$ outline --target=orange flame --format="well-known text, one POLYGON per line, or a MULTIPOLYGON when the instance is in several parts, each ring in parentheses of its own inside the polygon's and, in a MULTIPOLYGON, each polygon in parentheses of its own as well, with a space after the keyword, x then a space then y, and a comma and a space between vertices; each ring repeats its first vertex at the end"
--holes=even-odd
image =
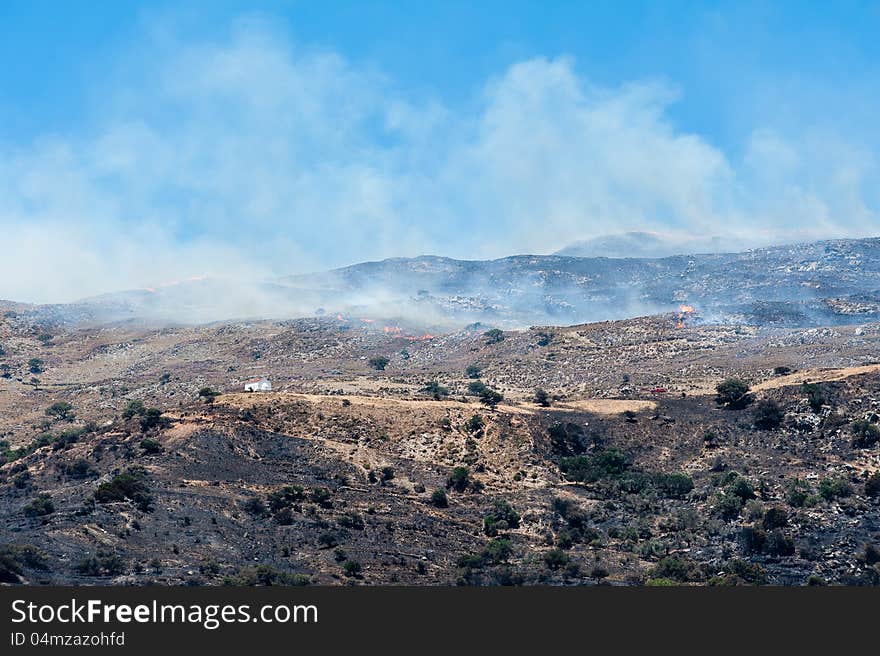
POLYGON ((695 312, 695 308, 693 306, 687 305, 680 305, 679 309, 681 313, 686 314, 691 314, 695 312))
POLYGON ((398 326, 385 326, 382 331, 386 334, 398 335, 402 334, 402 329, 398 326))

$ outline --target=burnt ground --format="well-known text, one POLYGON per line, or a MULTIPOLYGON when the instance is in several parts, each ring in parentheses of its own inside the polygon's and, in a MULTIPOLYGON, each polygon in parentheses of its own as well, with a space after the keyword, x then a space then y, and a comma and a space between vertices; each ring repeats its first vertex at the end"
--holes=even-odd
POLYGON ((880 444, 873 439, 880 404, 879 325, 794 329, 704 325, 670 316, 503 333, 493 344, 484 326, 436 337, 349 318, 153 328, 127 324, 80 329, 30 325, 8 315, 0 322, 1 362, 9 367, 0 381, 0 438, 6 443, 0 475, 0 578, 9 583, 148 584, 670 584, 821 584, 876 585, 880 579, 880 500, 871 482, 880 470, 880 444), (730 408, 716 402, 714 387, 726 378, 741 378, 753 391, 730 408), (468 365, 480 367, 479 380, 505 397, 496 407, 487 407, 469 389, 468 365), (255 376, 269 376, 276 392, 241 394, 242 381, 255 376), (535 387, 548 391, 549 408, 534 403, 535 387), (71 404, 62 417, 45 411, 59 401, 71 404), (386 370, 371 369, 369 358, 387 356, 386 370), (220 395, 198 395, 206 387, 220 395))

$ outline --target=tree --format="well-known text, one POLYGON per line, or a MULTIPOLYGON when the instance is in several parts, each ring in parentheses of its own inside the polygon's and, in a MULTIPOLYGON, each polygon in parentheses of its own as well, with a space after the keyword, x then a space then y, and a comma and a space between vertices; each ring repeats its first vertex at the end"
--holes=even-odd
POLYGON ((539 405, 543 407, 548 407, 552 404, 548 392, 541 388, 536 388, 534 395, 534 402, 539 405))
POLYGON ((480 402, 487 406, 494 407, 504 399, 502 394, 489 388, 487 388, 480 393, 480 402))
POLYGON ((470 394, 478 396, 488 389, 488 387, 482 381, 478 380, 474 380, 468 384, 468 391, 470 394))
POLYGON ((486 344, 489 345, 499 343, 504 340, 505 337, 503 331, 497 328, 486 331, 483 335, 486 339, 486 344))
POLYGON ((343 565, 343 570, 346 576, 351 577, 358 577, 362 570, 362 566, 359 562, 351 560, 346 560, 343 565))
POLYGON ((447 396, 449 395, 449 390, 445 387, 441 385, 435 380, 431 380, 421 391, 425 393, 431 394, 434 398, 439 400, 440 397, 447 396))
POLYGON ((28 362, 28 369, 31 373, 35 374, 39 374, 43 372, 43 367, 44 363, 41 359, 37 358, 31 358, 28 362))
POLYGON ((758 403, 753 413, 754 423, 757 428, 764 430, 775 430, 781 425, 784 417, 784 412, 778 403, 772 399, 765 399, 758 403))
POLYGON ((146 409, 142 401, 138 400, 129 400, 122 412, 122 418, 128 420, 136 416, 140 416, 145 415, 146 409))
POLYGON ((480 377, 482 371, 481 367, 475 364, 471 364, 466 368, 465 372, 468 378, 476 379, 480 377))
POLYGON ((73 407, 69 402, 59 401, 46 408, 45 413, 48 416, 63 420, 71 421, 75 417, 75 413, 73 411, 73 407))
POLYGON ((457 466, 453 471, 447 480, 447 488, 450 488, 460 492, 465 490, 468 486, 470 482, 470 470, 464 466, 457 466))
POLYGON ((465 424, 465 426, 468 431, 473 434, 482 431, 485 426, 485 422, 482 416, 478 414, 474 414, 465 424))
POLYGON ((381 355, 375 356, 368 360, 369 366, 378 371, 384 371, 386 367, 390 361, 388 357, 381 355))
POLYGON ((748 404, 748 398, 749 386, 744 382, 738 379, 730 378, 723 381, 716 386, 717 398, 718 403, 729 408, 741 408, 748 404))
POLYGON ((442 508, 446 508, 448 505, 448 498, 444 489, 437 489, 432 493, 431 498, 431 502, 435 507, 442 508))
POLYGON ((220 392, 218 392, 209 387, 203 387, 198 391, 198 396, 203 399, 205 403, 209 404, 213 403, 214 399, 219 396, 220 396, 220 392))
POLYGON ((163 417, 162 411, 156 408, 149 408, 144 411, 140 424, 142 431, 146 431, 156 427, 162 427, 169 423, 167 419, 163 417))
POLYGON ((820 386, 815 383, 803 383, 803 389, 806 393, 808 402, 813 412, 817 414, 821 411, 823 406, 826 402, 826 399, 820 386))

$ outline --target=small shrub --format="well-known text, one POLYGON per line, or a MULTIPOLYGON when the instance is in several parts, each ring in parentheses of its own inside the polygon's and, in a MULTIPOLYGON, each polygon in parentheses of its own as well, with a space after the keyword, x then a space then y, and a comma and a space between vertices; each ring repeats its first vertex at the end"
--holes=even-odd
POLYGON ((467 367, 465 371, 467 377, 470 378, 475 379, 480 377, 482 370, 480 366, 473 364, 467 367))
POLYGON ((803 390, 807 395, 807 399, 812 411, 817 414, 821 412, 822 408, 827 402, 821 387, 817 384, 813 383, 803 383, 803 390))
POLYGON ((543 407, 549 407, 551 404, 550 396, 547 391, 541 388, 537 388, 534 393, 534 402, 539 405, 543 407))
POLYGON ((123 419, 128 420, 136 416, 140 416, 145 415, 146 409, 142 401, 138 400, 130 400, 123 409, 122 414, 123 419))
POLYGON ((723 381, 716 386, 717 397, 716 399, 717 403, 729 408, 741 408, 748 404, 748 400, 749 386, 744 382, 738 379, 731 378, 723 381))
POLYGON ((855 448, 869 448, 880 442, 880 429, 877 425, 870 423, 867 419, 852 422, 851 428, 853 433, 852 446, 855 448))
POLYGON ((41 493, 41 494, 24 507, 23 511, 26 516, 35 517, 47 516, 55 512, 55 508, 51 496, 45 493, 41 493))
POLYGON ((477 433, 483 430, 485 426, 485 421, 483 417, 479 414, 475 414, 465 423, 465 427, 471 434, 477 433))
POLYGON ((670 474, 660 474, 655 476, 654 483, 660 492, 662 492, 665 496, 675 498, 681 498, 685 496, 694 489, 694 484, 691 477, 682 473, 674 473, 670 474))
POLYGON ((480 402, 489 407, 494 407, 504 399, 503 395, 496 391, 486 387, 480 394, 480 402))
POLYGON ((258 497, 250 497, 241 503, 241 508, 249 514, 255 517, 264 517, 267 513, 267 509, 263 500, 258 497))
POLYGON ((72 405, 70 403, 63 401, 59 401, 46 408, 45 413, 48 416, 63 420, 71 421, 75 416, 72 405))
POLYGON ((146 470, 139 467, 134 467, 106 482, 99 485, 94 494, 94 498, 97 503, 108 503, 128 500, 133 502, 137 508, 145 512, 152 510, 152 496, 150 492, 146 470))
POLYGON ((370 367, 378 371, 384 371, 390 360, 387 356, 374 356, 369 359, 368 363, 370 367))
POLYGON ((162 411, 156 408, 148 408, 143 413, 140 423, 141 430, 145 432, 153 428, 158 428, 167 426, 169 422, 167 418, 163 417, 162 411))
POLYGON ((351 577, 358 577, 362 571, 362 566, 359 562, 351 560, 346 560, 343 564, 343 570, 346 576, 351 577))
POLYGON ((496 535, 501 531, 513 528, 518 528, 520 524, 520 516, 512 506, 505 499, 495 499, 492 510, 484 516, 483 528, 486 535, 492 537, 496 535))
POLYGON ((825 478, 820 481, 818 488, 818 493, 821 498, 827 501, 850 496, 853 492, 851 484, 846 480, 838 478, 825 478))
POLYGON ((467 489, 471 481, 470 476, 470 470, 464 466, 459 466, 454 468, 447 480, 446 487, 449 489, 453 489, 459 492, 462 492, 467 489))
POLYGON ((489 345, 499 343, 504 340, 505 337, 503 331, 497 328, 495 328, 487 331, 482 334, 486 339, 486 344, 489 345))
POLYGON ((775 430, 781 425, 784 417, 784 412, 777 402, 772 399, 766 399, 759 402, 756 407, 753 414, 754 423, 757 428, 764 430, 775 430))
POLYGON ((557 570, 567 565, 570 561, 570 557, 561 549, 556 548, 544 553, 543 560, 548 569, 557 570))
POLYGON ((703 576, 697 564, 690 560, 684 557, 674 555, 662 558, 650 573, 651 577, 656 578, 672 580, 680 583, 698 581, 702 580, 703 576))
POLYGON ((151 438, 146 438, 140 441, 140 446, 145 455, 154 455, 162 452, 163 448, 160 443, 156 440, 151 438))
POLYGON ((436 398, 448 396, 449 394, 449 389, 443 386, 436 380, 431 380, 421 391, 424 393, 430 394, 436 398))
POLYGON ((431 495, 431 504, 439 508, 444 508, 448 507, 448 498, 444 489, 436 489, 431 495))

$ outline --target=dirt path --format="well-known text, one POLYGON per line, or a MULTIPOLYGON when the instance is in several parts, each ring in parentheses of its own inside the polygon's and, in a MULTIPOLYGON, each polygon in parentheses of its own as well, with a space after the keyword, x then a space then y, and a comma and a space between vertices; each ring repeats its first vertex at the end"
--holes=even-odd
POLYGON ((753 391, 760 391, 803 384, 805 382, 826 382, 839 381, 853 376, 871 373, 880 372, 880 364, 832 369, 810 369, 801 371, 767 380, 752 387, 753 391))

